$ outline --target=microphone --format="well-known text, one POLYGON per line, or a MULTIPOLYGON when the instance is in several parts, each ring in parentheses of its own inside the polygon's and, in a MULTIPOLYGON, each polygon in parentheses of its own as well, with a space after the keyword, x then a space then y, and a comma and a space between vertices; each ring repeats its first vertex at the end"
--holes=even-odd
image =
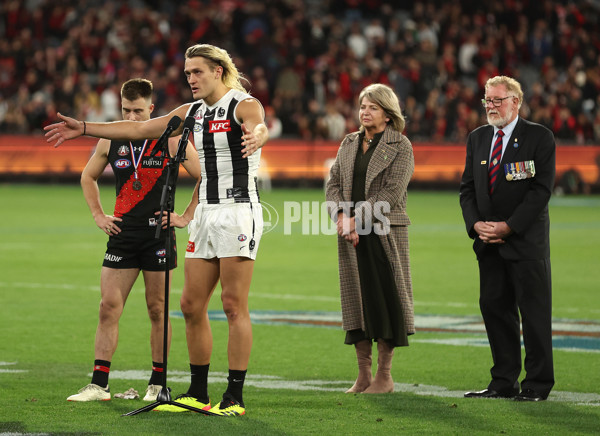
POLYGON ((150 155, 150 157, 155 157, 158 153, 158 151, 163 150, 164 146, 163 145, 168 139, 173 131, 177 129, 181 123, 181 118, 177 116, 173 116, 170 120, 165 130, 158 140, 155 146, 150 155))
POLYGON ((187 116, 184 122, 182 134, 178 145, 178 149, 176 159, 180 161, 185 159, 185 151, 189 136, 194 127, 195 123, 195 117, 191 116, 187 116))

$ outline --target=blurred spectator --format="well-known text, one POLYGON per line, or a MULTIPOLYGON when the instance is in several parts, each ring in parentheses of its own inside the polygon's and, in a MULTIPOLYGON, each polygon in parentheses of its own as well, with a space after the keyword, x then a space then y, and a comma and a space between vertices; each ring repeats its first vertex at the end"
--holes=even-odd
POLYGON ((269 138, 277 138, 281 137, 282 133, 282 125, 281 121, 277 116, 275 110, 270 106, 264 107, 265 113, 265 123, 268 129, 269 133, 269 138))
POLYGON ((486 78, 501 73, 521 80, 531 118, 553 129, 558 142, 597 143, 600 139, 598 120, 600 109, 600 8, 596 2, 567 2, 560 0, 539 2, 471 1, 444 2, 433 0, 418 2, 339 0, 280 1, 192 0, 177 5, 167 0, 138 0, 129 2, 33 1, 0 1, 0 123, 3 133, 41 133, 42 124, 54 110, 89 119, 106 120, 117 118, 114 86, 133 77, 147 77, 155 83, 156 114, 163 114, 189 100, 189 89, 182 75, 184 50, 200 40, 226 47, 250 82, 249 91, 265 105, 274 108, 281 122, 282 137, 335 137, 343 116, 347 131, 352 131, 357 122, 354 115, 358 92, 371 82, 389 83, 398 94, 407 115, 406 131, 414 140, 459 141, 472 126, 486 121, 482 111, 469 110, 460 99, 481 98, 486 78))

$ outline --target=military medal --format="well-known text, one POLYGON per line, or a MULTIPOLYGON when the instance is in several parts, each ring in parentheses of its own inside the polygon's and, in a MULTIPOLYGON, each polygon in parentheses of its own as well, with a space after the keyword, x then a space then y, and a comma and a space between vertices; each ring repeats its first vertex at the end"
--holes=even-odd
POLYGON ((135 180, 133 181, 132 186, 135 191, 140 191, 142 188, 142 183, 139 179, 138 172, 138 167, 144 153, 148 140, 146 139, 141 149, 139 156, 136 161, 135 153, 135 149, 130 141, 130 146, 134 168, 134 176, 135 180))
POLYGON ((507 181, 514 181, 523 180, 535 177, 535 169, 534 160, 529 160, 531 161, 516 162, 504 165, 505 177, 507 181))

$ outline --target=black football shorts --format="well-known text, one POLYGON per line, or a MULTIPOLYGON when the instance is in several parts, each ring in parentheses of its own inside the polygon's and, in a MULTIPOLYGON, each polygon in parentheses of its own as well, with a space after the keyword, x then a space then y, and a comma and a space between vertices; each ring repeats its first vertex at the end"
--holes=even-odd
MULTIPOLYGON (((167 262, 166 249, 166 234, 163 230, 159 239, 155 238, 155 228, 141 229, 129 229, 125 228, 117 235, 111 235, 107 243, 107 249, 104 257, 103 266, 108 268, 121 269, 137 268, 141 270, 152 271, 164 271, 167 262)), ((174 229, 171 229, 172 240, 171 245, 170 269, 174 269, 177 265, 177 256, 174 229)))

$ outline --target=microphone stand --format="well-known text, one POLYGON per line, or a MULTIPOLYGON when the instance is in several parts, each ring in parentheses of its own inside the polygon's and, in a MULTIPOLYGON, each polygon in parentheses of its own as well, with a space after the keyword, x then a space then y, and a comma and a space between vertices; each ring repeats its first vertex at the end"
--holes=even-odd
POLYGON ((170 393, 171 389, 167 387, 167 367, 168 345, 169 304, 170 288, 169 273, 172 262, 171 255, 172 236, 174 235, 174 229, 171 234, 170 219, 170 214, 174 209, 174 200, 175 186, 178 175, 180 163, 185 160, 185 152, 188 140, 180 140, 175 158, 170 158, 168 144, 163 150, 163 157, 168 160, 167 167, 167 175, 161 198, 161 205, 160 222, 157 226, 156 234, 155 238, 158 239, 162 228, 162 217, 167 210, 167 218, 166 229, 167 233, 166 242, 165 282, 164 299, 164 323, 163 346, 163 367, 162 388, 157 397, 156 401, 136 410, 126 413, 120 416, 131 416, 152 410, 160 405, 167 404, 176 406, 206 415, 220 416, 212 412, 200 409, 184 404, 177 403, 172 400, 170 393))

